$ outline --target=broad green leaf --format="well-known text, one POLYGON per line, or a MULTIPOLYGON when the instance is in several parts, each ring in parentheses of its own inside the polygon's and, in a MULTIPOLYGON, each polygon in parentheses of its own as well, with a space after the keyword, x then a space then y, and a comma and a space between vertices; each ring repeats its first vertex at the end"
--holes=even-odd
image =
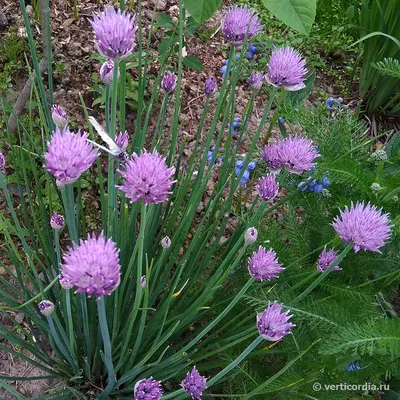
POLYGON ((156 22, 155 26, 169 29, 173 29, 174 28, 174 24, 170 16, 166 14, 160 13, 158 13, 157 20, 157 24, 156 22))
POLYGON ((316 77, 316 75, 315 70, 304 82, 306 86, 304 89, 294 92, 286 92, 285 97, 285 103, 288 103, 292 105, 298 104, 305 100, 309 95, 311 92, 313 88, 316 77))
POLYGON ((263 0, 263 3, 268 10, 277 18, 293 29, 304 34, 309 34, 310 31, 315 19, 316 11, 316 0, 263 0))
POLYGON ((194 69, 200 71, 204 71, 204 67, 201 61, 197 57, 193 56, 188 56, 183 59, 183 65, 187 67, 188 68, 194 69))
POLYGON ((176 44, 177 38, 178 37, 174 36, 172 37, 163 39, 158 46, 158 50, 160 54, 160 55, 164 55, 167 51, 169 51, 172 46, 176 44))
POLYGON ((217 9, 221 2, 221 0, 184 0, 184 5, 189 13, 197 23, 202 23, 208 20, 214 13, 217 9))
POLYGON ((397 154, 398 154, 400 147, 400 132, 398 132, 394 134, 387 145, 385 150, 389 159, 394 159, 397 154))

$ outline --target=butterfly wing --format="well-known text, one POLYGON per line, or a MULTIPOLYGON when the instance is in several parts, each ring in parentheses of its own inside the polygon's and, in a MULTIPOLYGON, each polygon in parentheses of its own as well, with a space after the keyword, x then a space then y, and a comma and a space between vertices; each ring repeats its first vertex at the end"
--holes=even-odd
MULTIPOLYGON (((96 120, 93 116, 89 116, 88 120, 92 125, 95 129, 104 142, 107 144, 109 149, 107 150, 106 151, 114 155, 118 155, 121 153, 121 149, 119 147, 115 142, 109 135, 96 120)), ((104 147, 96 144, 99 148, 105 149, 104 147)))

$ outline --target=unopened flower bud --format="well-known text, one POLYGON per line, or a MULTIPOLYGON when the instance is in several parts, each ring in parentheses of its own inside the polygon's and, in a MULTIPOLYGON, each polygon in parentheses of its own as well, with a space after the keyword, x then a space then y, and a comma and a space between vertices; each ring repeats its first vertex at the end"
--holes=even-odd
POLYGON ((67 126, 68 122, 68 120, 66 112, 58 105, 54 105, 52 108, 51 113, 52 119, 54 123, 58 128, 62 130, 63 129, 67 126))
POLYGON ((256 242, 258 236, 258 232, 256 228, 252 227, 248 229, 247 230, 245 233, 245 243, 248 245, 250 245, 256 242))
POLYGON ((170 247, 171 245, 171 239, 167 236, 165 237, 161 240, 161 244, 164 249, 166 249, 170 247))
POLYGON ((0 172, 3 168, 4 169, 6 161, 4 156, 2 152, 0 150, 0 172))
MULTIPOLYGON (((100 69, 100 77, 102 81, 102 82, 108 85, 112 84, 113 80, 114 70, 114 60, 110 59, 105 62, 102 65, 100 69)), ((119 76, 119 70, 118 72, 118 78, 119 76)))
POLYGON ((54 211, 50 221, 50 224, 53 229, 58 230, 62 229, 65 223, 65 220, 63 216, 58 214, 55 212, 54 211))
POLYGON ((162 89, 167 93, 170 93, 174 91, 176 87, 177 83, 177 76, 170 72, 167 72, 164 76, 162 80, 161 85, 162 89))
POLYGON ((145 275, 141 277, 141 287, 143 290, 146 286, 146 277, 145 275))
POLYGON ((213 77, 209 76, 206 80, 205 84, 204 91, 207 96, 211 96, 215 94, 217 91, 217 83, 215 79, 213 77))
POLYGON ((45 300, 44 300, 39 303, 39 309, 41 313, 47 317, 48 317, 53 313, 54 309, 54 305, 51 301, 45 300))

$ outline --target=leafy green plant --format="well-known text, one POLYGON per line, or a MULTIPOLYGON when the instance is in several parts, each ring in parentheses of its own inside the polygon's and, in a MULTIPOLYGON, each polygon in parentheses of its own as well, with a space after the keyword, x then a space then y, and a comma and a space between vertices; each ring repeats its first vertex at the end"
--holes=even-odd
MULTIPOLYGON (((285 125, 291 133, 301 130, 317 142, 321 158, 311 178, 320 181, 324 176, 329 178, 330 184, 323 192, 305 191, 289 200, 275 217, 268 216, 259 223, 259 241, 274 249, 285 268, 277 282, 270 280, 246 296, 249 305, 261 310, 268 301, 278 298, 295 314, 296 329, 292 333, 292 338, 268 351, 258 351, 225 385, 225 394, 236 393, 238 398, 271 399, 303 398, 334 399, 362 398, 361 390, 345 391, 325 391, 325 385, 344 383, 375 385, 378 389, 369 390, 368 396, 378 395, 379 386, 385 383, 390 386, 400 374, 400 339, 397 333, 400 328, 400 320, 391 303, 400 278, 398 267, 400 239, 398 214, 400 209, 399 198, 400 133, 395 134, 384 150, 371 153, 370 148, 373 141, 365 135, 365 126, 345 109, 333 118, 327 114, 324 107, 310 108, 287 106, 286 110, 281 110, 286 120, 285 125), (334 246, 337 239, 330 224, 339 209, 357 199, 362 199, 385 208, 393 216, 394 230, 391 241, 381 254, 349 254, 340 265, 342 270, 334 272, 306 297, 301 295, 315 271, 318 256, 325 245, 334 246), (320 340, 302 358, 287 369, 276 379, 270 381, 280 370, 316 340, 320 340)), ((241 286, 247 279, 247 271, 244 265, 235 272, 236 285, 241 286)), ((286 181, 287 189, 307 180, 305 176, 286 181)), ((233 351, 228 354, 233 360, 237 354, 233 351)), ((236 309, 239 315, 243 307, 236 309)))
POLYGON ((359 90, 360 96, 364 99, 366 112, 370 115, 374 114, 381 110, 385 111, 391 114, 397 114, 400 110, 397 104, 400 94, 398 90, 400 83, 400 79, 396 76, 388 74, 382 74, 380 69, 374 67, 377 63, 386 62, 382 60, 391 58, 398 61, 400 56, 400 28, 398 8, 399 5, 397 0, 390 0, 386 1, 374 0, 369 1, 363 0, 360 9, 354 7, 356 23, 359 27, 359 39, 356 43, 362 42, 362 61, 359 90))

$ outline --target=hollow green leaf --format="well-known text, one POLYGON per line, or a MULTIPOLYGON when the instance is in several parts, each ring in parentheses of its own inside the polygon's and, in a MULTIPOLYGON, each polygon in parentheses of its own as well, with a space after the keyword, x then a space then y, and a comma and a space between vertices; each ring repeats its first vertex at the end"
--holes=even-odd
POLYGON ((274 0, 263 0, 263 3, 268 10, 277 18, 293 29, 304 34, 309 34, 316 15, 316 0, 282 0, 278 1, 274 0))

